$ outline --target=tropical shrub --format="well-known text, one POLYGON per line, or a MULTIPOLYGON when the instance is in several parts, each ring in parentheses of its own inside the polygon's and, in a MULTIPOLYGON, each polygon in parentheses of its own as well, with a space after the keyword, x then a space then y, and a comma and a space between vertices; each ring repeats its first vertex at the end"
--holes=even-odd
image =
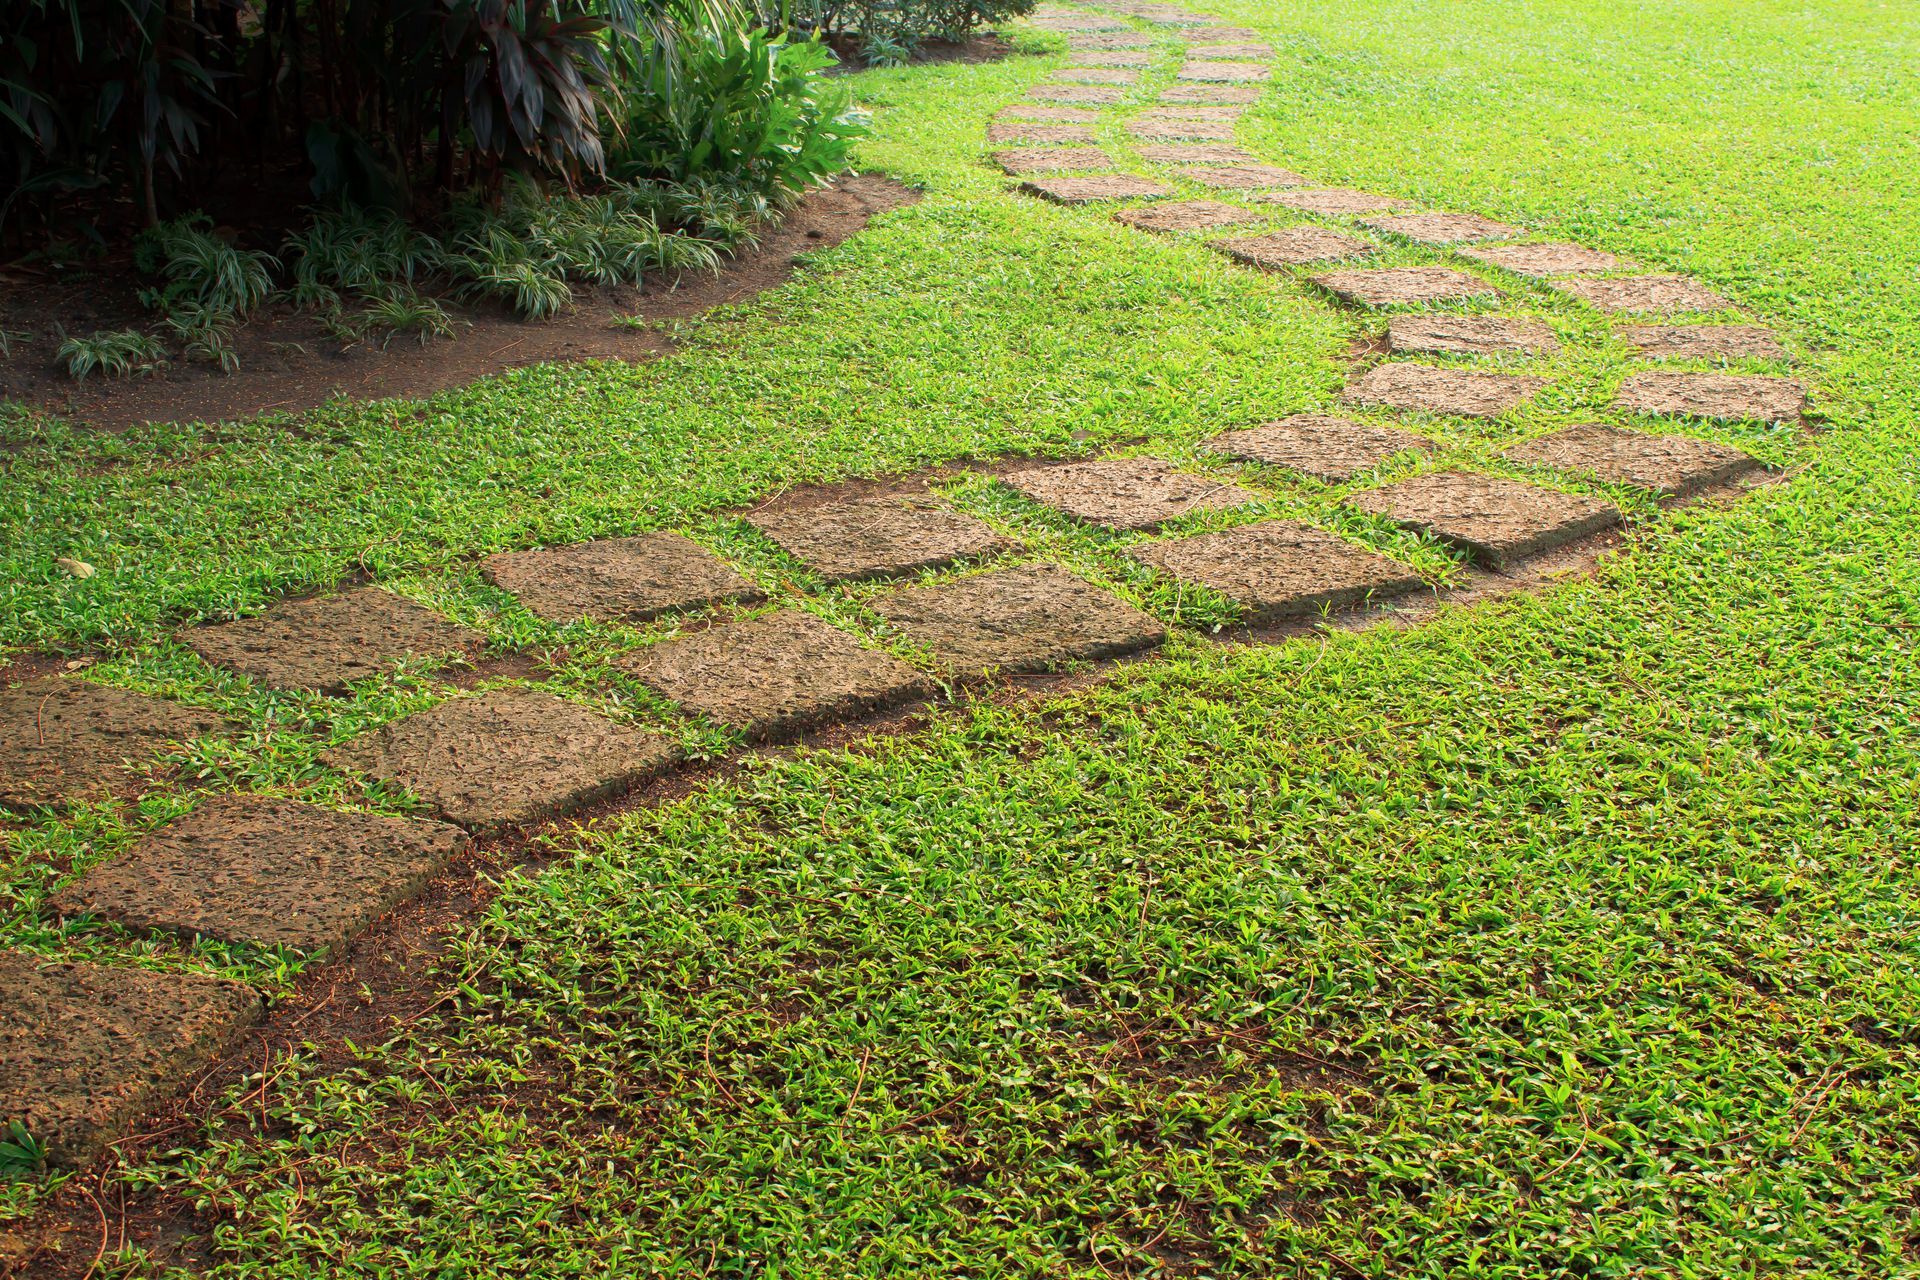
POLYGON ((70 377, 82 381, 96 373, 112 378, 156 372, 167 363, 165 347, 149 335, 130 329, 115 331, 100 331, 88 335, 67 337, 56 352, 56 358, 70 377))
POLYGON ((995 24, 1033 11, 1035 0, 812 0, 811 5, 787 17, 796 30, 857 37, 863 59, 883 63, 904 61, 930 40, 960 40, 981 26, 995 24))

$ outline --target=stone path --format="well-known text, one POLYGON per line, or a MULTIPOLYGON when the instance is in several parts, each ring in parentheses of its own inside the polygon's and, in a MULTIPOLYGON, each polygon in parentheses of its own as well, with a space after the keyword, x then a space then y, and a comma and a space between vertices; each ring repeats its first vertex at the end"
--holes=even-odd
MULTIPOLYGON (((1243 149, 1238 126, 1275 74, 1266 35, 1148 0, 1083 10, 1043 7, 1034 24, 1063 34, 1080 61, 994 116, 991 159, 1029 196, 1102 210, 1053 214, 1196 238, 1223 262, 1346 309, 1367 342, 1340 400, 1269 422, 1222 422, 1195 449, 1007 469, 997 479, 1019 529, 1042 549, 1069 530, 1133 561, 1139 574, 1231 602, 1247 625, 1264 626, 1383 601, 1428 585, 1412 568, 1331 528, 1272 516, 1275 489, 1307 485, 1389 548, 1410 529, 1495 572, 1621 523, 1626 492, 1638 511, 1741 479, 1761 466, 1746 452, 1674 429, 1714 422, 1797 423, 1807 402, 1796 379, 1746 368, 1788 364, 1788 348, 1708 285, 1475 214, 1326 183, 1243 149), (1658 366, 1631 373, 1592 418, 1530 429, 1516 413, 1557 393, 1549 358, 1575 340, 1550 317, 1582 307, 1610 343, 1658 366)), ((765 540, 757 570, 674 530, 501 552, 477 567, 507 603, 551 624, 658 628, 610 657, 606 707, 644 686, 677 721, 769 740, 929 699, 954 683, 1145 652, 1167 641, 1165 621, 937 496, 815 500, 788 496, 741 514, 739 536, 765 540)), ((561 817, 660 777, 680 763, 679 740, 518 682, 444 698, 330 747, 326 766, 417 800, 431 816, 399 818, 344 812, 286 797, 213 794, 62 885, 45 909, 132 932, 335 954, 481 835, 561 817)), ((62 1164, 82 1162, 261 1014, 254 993, 216 978, 0 956, 0 1117, 22 1116, 62 1164)), ((0 690, 0 804, 27 809, 131 798, 166 781, 158 764, 196 738, 233 736, 243 728, 208 710, 67 675, 0 690)), ((209 666, 269 688, 337 695, 397 667, 478 657, 482 636, 377 584, 281 602, 251 617, 187 629, 178 639, 209 666)))

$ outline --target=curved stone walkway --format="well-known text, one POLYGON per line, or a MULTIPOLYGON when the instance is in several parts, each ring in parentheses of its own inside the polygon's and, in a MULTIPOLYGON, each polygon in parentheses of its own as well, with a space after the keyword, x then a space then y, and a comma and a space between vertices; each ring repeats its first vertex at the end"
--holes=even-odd
MULTIPOLYGON (((1117 456, 1011 471, 999 481, 1037 512, 1134 538, 1117 549, 1149 575, 1224 598, 1248 625, 1265 626, 1388 600, 1430 585, 1416 570, 1325 527, 1260 515, 1266 467, 1340 487, 1346 507, 1428 535, 1486 569, 1505 570, 1622 521, 1617 506, 1576 488, 1591 479, 1671 500, 1738 479, 1761 464, 1728 446, 1649 426, 1650 418, 1794 422, 1806 397, 1792 378, 1649 369, 1624 382, 1610 416, 1512 442, 1499 455, 1518 475, 1480 472, 1432 437, 1447 418, 1496 422, 1549 387, 1548 377, 1475 363, 1546 355, 1562 342, 1550 325, 1499 308, 1542 288, 1631 321, 1616 333, 1648 361, 1787 360, 1787 348, 1762 326, 1727 322, 1728 301, 1699 283, 1461 211, 1426 210, 1394 195, 1327 186, 1239 147, 1236 122, 1272 74, 1272 50, 1259 35, 1162 3, 1111 3, 1104 13, 1046 7, 1033 24, 1065 35, 1077 60, 988 125, 996 161, 1027 194, 1087 209, 1145 234, 1198 238, 1244 269, 1290 275, 1336 304, 1381 317, 1385 360, 1354 377, 1338 404, 1269 423, 1225 423, 1203 447, 1204 473, 1171 458, 1117 456), (1125 172, 1093 128, 1117 118, 1149 173, 1125 172), (1181 59, 1152 105, 1129 98, 1176 51, 1181 59), (1425 265, 1368 265, 1385 246, 1425 250, 1425 265), (1199 512, 1225 513, 1226 529, 1160 532, 1199 512)), ((866 611, 898 650, 796 606, 753 612, 767 597, 742 570, 682 533, 664 532, 492 555, 479 571, 538 619, 630 625, 718 608, 719 621, 617 656, 613 669, 687 715, 751 741, 775 739, 936 696, 984 678, 1151 650, 1169 637, 1163 621, 1026 548, 1009 532, 928 496, 871 498, 755 509, 743 518, 823 585, 812 604, 866 611)), ((676 768, 681 752, 673 739, 521 684, 446 699, 332 747, 327 765, 415 795, 434 816, 399 820, 254 795, 213 796, 62 887, 48 909, 144 932, 330 953, 419 889, 475 836, 563 816, 676 768)), ((206 977, 0 955, 0 1117, 22 1117, 61 1163, 82 1162, 262 1014, 246 988, 206 977)), ((54 808, 104 794, 131 798, 154 781, 136 768, 182 740, 232 733, 236 726, 202 710, 64 675, 0 690, 0 805, 54 808)), ((338 693, 409 660, 474 658, 485 637, 377 585, 279 604, 254 617, 186 630, 178 639, 204 662, 266 688, 338 693)))

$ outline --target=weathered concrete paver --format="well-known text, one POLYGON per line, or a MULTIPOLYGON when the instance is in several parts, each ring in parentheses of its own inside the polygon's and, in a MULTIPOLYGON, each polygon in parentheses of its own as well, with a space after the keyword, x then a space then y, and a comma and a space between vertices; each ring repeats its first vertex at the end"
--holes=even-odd
POLYGON ((1616 408, 1635 413, 1688 416, 1721 421, 1755 420, 1772 423, 1798 422, 1806 410, 1807 399, 1804 387, 1796 379, 1717 373, 1651 372, 1631 376, 1622 385, 1615 402, 1616 408))
POLYGON ((787 609, 762 617, 732 621, 634 651, 617 660, 615 666, 687 709, 755 738, 784 737, 816 725, 854 718, 927 696, 933 687, 923 675, 885 652, 862 646, 854 636, 803 610, 787 609))
POLYGON ((964 577, 950 582, 906 589, 877 598, 872 606, 908 639, 925 647, 956 674, 975 675, 991 671, 1014 673, 1039 670, 1065 662, 1117 657, 1163 644, 1168 633, 1154 618, 1053 564, 1038 564, 964 577))
POLYGON ((1322 530, 1292 521, 1275 520, 1187 538, 1162 540, 1129 548, 1127 554, 1176 578, 1208 586, 1243 607, 1247 624, 1260 626, 1359 604, 1371 596, 1395 596, 1420 587, 1421 579, 1411 569, 1322 530))
POLYGON ((1759 461, 1736 448, 1690 437, 1629 431, 1606 424, 1588 423, 1570 426, 1515 445, 1504 451, 1504 456, 1516 462, 1542 466, 1644 489, 1664 498, 1682 497, 1703 488, 1727 483, 1762 467, 1759 461))
POLYGON ((1149 50, 1159 42, 1151 33, 1123 30, 1092 33, 1071 33, 1066 38, 1067 49, 1074 52, 1105 50, 1149 50))
MULTIPOLYGON (((1251 165, 1258 163, 1252 155, 1236 145, 1213 143, 1183 144, 1179 143, 1141 144, 1137 150, 1142 159, 1150 163, 1189 166, 1218 166, 1251 165)), ((1181 173, 1181 177, 1189 177, 1191 173, 1181 173)))
POLYGON ((1068 83, 1129 86, 1139 83, 1139 73, 1131 69, 1085 66, 1083 67, 1059 67, 1053 74, 1057 82, 1068 83))
POLYGON ((54 677, 37 679, 0 691, 0 804, 14 806, 50 806, 140 789, 135 768, 163 753, 171 744, 236 728, 224 717, 199 709, 79 679, 54 677))
POLYGON ((1222 239, 1211 242, 1213 248, 1244 264, 1266 270, 1278 270, 1290 267, 1357 257, 1375 252, 1377 247, 1367 241, 1315 226, 1286 227, 1266 235, 1222 239))
POLYGON ((1115 105, 1125 100, 1126 89, 1116 86, 1083 85, 1042 83, 1030 87, 1027 92, 1030 98, 1039 101, 1066 104, 1097 105, 1115 105))
POLYGON ((1163 233, 1172 233, 1211 229, 1260 221, 1262 214, 1246 208, 1208 200, 1193 200, 1164 203, 1123 210, 1113 215, 1116 220, 1139 229, 1163 233))
POLYGON ((1012 143, 1017 142, 1035 145, 1092 144, 1098 140, 1094 131, 1083 125, 1068 125, 1025 122, 995 122, 988 127, 988 143, 1012 143))
POLYGON ((1060 204, 1075 205, 1111 200, 1166 197, 1172 194, 1172 189, 1162 183, 1125 174, 1088 177, 1035 178, 1019 185, 1022 191, 1060 204))
POLYGON ((1247 108, 1237 105, 1194 105, 1177 107, 1157 106, 1141 113, 1135 119, 1141 122, 1171 122, 1175 123, 1199 121, 1233 122, 1243 118, 1247 108))
POLYGON ((1191 168, 1179 175, 1189 180, 1218 189, 1250 190, 1301 185, 1308 180, 1303 176, 1280 167, 1262 164, 1239 164, 1220 166, 1204 165, 1191 168))
POLYGON ((657 532, 632 537, 607 539, 546 549, 496 554, 481 562, 482 575, 492 584, 513 595, 534 615, 558 624, 590 619, 605 622, 643 622, 673 611, 693 610, 727 602, 750 603, 763 598, 760 590, 700 545, 674 532, 657 532))
POLYGON ((262 1015, 258 994, 238 983, 204 976, 77 963, 43 964, 22 952, 0 952, 0 1124, 16 1118, 46 1147, 50 1163, 68 1168, 86 1163, 110 1141, 122 1135, 142 1112, 163 1100, 222 1051, 262 1015))
POLYGON ((1234 61, 1238 60, 1255 61, 1270 59, 1274 56, 1273 47, 1268 43, 1196 43, 1188 45, 1187 54, 1191 59, 1205 61, 1234 61))
POLYGON ((382 674, 409 657, 438 658, 475 655, 483 646, 486 638, 390 590, 368 587, 336 594, 279 601, 258 615, 193 628, 181 633, 180 639, 209 664, 236 672, 268 687, 309 689, 327 693, 343 692, 350 683, 382 674))
POLYGON ((1134 137, 1150 140, 1231 140, 1236 136, 1234 122, 1223 120, 1185 120, 1141 117, 1127 123, 1126 128, 1134 137))
POLYGON ((1455 470, 1417 476, 1382 488, 1351 495, 1345 500, 1359 510, 1386 516, 1402 526, 1429 533, 1489 568, 1503 569, 1520 560, 1616 525, 1621 517, 1618 509, 1603 501, 1500 478, 1455 470))
POLYGON ((1239 84, 1267 82, 1273 77, 1273 68, 1265 64, 1221 61, 1194 61, 1183 65, 1176 74, 1176 79, 1185 82, 1197 82, 1239 84))
POLYGON ((1440 368, 1404 362, 1390 362, 1373 368, 1349 385, 1343 397, 1351 403, 1386 407, 1405 412, 1423 412, 1487 418, 1496 417, 1523 404, 1547 384, 1547 379, 1535 376, 1499 374, 1440 368))
POLYGON ((1668 325, 1664 326, 1630 326, 1621 331, 1623 338, 1647 357, 1657 359, 1692 359, 1726 361, 1748 359, 1788 362, 1792 357, 1773 332, 1765 327, 1748 325, 1668 325))
POLYGON ((746 518, 791 554, 829 581, 848 581, 909 574, 1003 551, 1013 545, 983 522, 924 500, 873 498, 811 506, 755 511, 746 518))
POLYGON ((1483 240, 1510 238, 1522 234, 1520 229, 1472 214, 1439 213, 1418 213, 1367 219, 1364 224, 1376 230, 1421 243, 1436 245, 1447 245, 1483 240))
POLYGON ((1019 471, 1003 478, 1005 482, 1031 500, 1083 521, 1112 529, 1131 530, 1149 529, 1195 511, 1227 508, 1258 501, 1260 496, 1235 485, 1179 471, 1163 460, 1152 458, 1105 458, 1084 462, 1019 471))
POLYGON ((1189 84, 1171 85, 1160 94, 1159 102, 1170 104, 1250 104, 1259 101, 1263 90, 1246 86, 1219 84, 1189 84))
POLYGON ((561 816, 597 800, 614 796, 662 772, 676 758, 673 743, 658 735, 619 724, 547 693, 505 687, 476 696, 451 698, 330 749, 324 757, 332 767, 355 770, 414 792, 446 818, 471 830, 484 831, 561 816))
POLYGON ((1642 275, 1588 279, 1566 279, 1552 281, 1553 288, 1608 313, 1642 313, 1665 314, 1721 311, 1731 307, 1732 303, 1719 293, 1686 277, 1675 275, 1642 275))
POLYGON ((1396 353, 1438 353, 1483 354, 1517 353, 1544 354, 1558 350, 1559 343, 1551 327, 1540 321, 1506 316, 1465 316, 1425 314, 1396 316, 1388 323, 1388 347, 1396 353))
POLYGON ((1023 103, 1015 103, 996 113, 996 120, 1020 120, 1083 125, 1096 123, 1104 117, 1100 111, 1083 108, 1023 103))
POLYGON ((1271 193, 1258 197, 1264 201, 1279 204, 1303 212, 1324 216, 1347 216, 1409 207, 1411 202, 1348 188, 1305 188, 1271 193))
POLYGON ((1230 459, 1286 468, 1331 483, 1343 483, 1405 451, 1431 451, 1433 442, 1413 432, 1391 426, 1369 424, 1329 414, 1307 413, 1215 436, 1204 448, 1230 459))
POLYGON ((1152 65, 1157 60, 1155 52, 1145 48, 1098 50, 1087 51, 1070 44, 1069 48, 1075 52, 1077 61, 1081 66, 1098 68, 1107 67, 1138 68, 1152 65))
POLYGON ((1499 291, 1487 282, 1469 274, 1442 267, 1358 268, 1312 276, 1313 282, 1342 300, 1354 305, 1373 307, 1449 302, 1494 295, 1499 291))
POLYGON ((1049 172, 1094 172, 1112 169, 1113 161, 1105 151, 1093 146, 1038 146, 1007 149, 993 153, 992 159, 1004 172, 1013 175, 1049 172))
POLYGON ((288 799, 243 795, 207 797, 190 813, 143 836, 128 853, 99 865, 54 896, 53 907, 68 917, 88 911, 132 929, 196 935, 227 942, 282 946, 311 954, 332 952, 396 905, 409 899, 468 842, 465 831, 446 823, 337 811, 288 799))
POLYGON ((1464 256, 1520 274, 1536 278, 1630 269, 1636 264, 1610 253, 1564 242, 1479 246, 1458 250, 1464 256))

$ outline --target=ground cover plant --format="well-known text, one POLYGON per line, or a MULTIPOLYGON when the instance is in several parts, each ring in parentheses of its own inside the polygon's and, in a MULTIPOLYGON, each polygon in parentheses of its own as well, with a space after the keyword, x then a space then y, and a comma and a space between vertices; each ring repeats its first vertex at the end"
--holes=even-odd
MULTIPOLYGON (((1889 1276, 1917 1270, 1914 872, 1920 793, 1920 238, 1902 180, 1919 25, 1880 6, 1684 3, 1653 13, 1609 3, 1307 6, 1267 0, 1217 10, 1272 40, 1280 75, 1239 133, 1260 157, 1324 177, 1527 225, 1703 278, 1794 338, 1819 394, 1820 438, 1769 427, 1700 428, 1787 469, 1736 504, 1654 513, 1594 577, 1423 624, 1246 648, 1211 641, 1215 602, 1175 600, 1125 567, 1115 541, 1046 516, 982 476, 951 482, 952 499, 1182 627, 1168 656, 1051 700, 970 700, 879 746, 766 760, 678 800, 554 837, 543 872, 515 875, 445 956, 432 1009, 346 1062, 290 1043, 210 1116, 105 1181, 103 1205, 197 1205, 211 1274, 1889 1276)), ((512 647, 557 653, 543 683, 716 754, 730 743, 605 674, 605 658, 660 633, 536 620, 477 577, 470 556, 504 548, 678 526, 734 553, 769 590, 818 602, 818 583, 723 512, 790 486, 1018 450, 1061 456, 1135 442, 1181 458, 1204 435, 1332 401, 1363 320, 1203 249, 1013 195, 981 161, 986 119, 1050 64, 1032 61, 868 72, 856 82, 876 121, 862 158, 927 188, 767 302, 687 330, 679 353, 654 365, 527 369, 421 404, 340 405, 310 417, 91 436, 24 413, 10 418, 0 539, 0 642, 93 660, 93 677, 241 714, 250 730, 191 752, 183 779, 399 809, 317 762, 319 746, 439 697, 435 673, 411 670, 338 699, 263 693, 165 640, 172 627, 367 571, 512 647)), ((181 949, 41 912, 49 888, 185 805, 173 792, 10 826, 3 941, 41 954, 223 972, 286 991, 300 959, 204 943, 181 949)), ((1627 355, 1591 341, 1543 363, 1559 389, 1496 427, 1434 427, 1464 450, 1592 415, 1623 377, 1627 355)), ((1338 489, 1263 473, 1274 511, 1334 522, 1338 489)), ((1454 562, 1410 536, 1355 520, 1342 526, 1444 579, 1454 562)), ((79 1185, 56 1177, 5 1192, 14 1224, 79 1185)), ((1593 317, 1538 290, 1522 306, 1577 334, 1593 317)), ((108 1234, 108 1264, 136 1272, 153 1240, 108 1234)))

